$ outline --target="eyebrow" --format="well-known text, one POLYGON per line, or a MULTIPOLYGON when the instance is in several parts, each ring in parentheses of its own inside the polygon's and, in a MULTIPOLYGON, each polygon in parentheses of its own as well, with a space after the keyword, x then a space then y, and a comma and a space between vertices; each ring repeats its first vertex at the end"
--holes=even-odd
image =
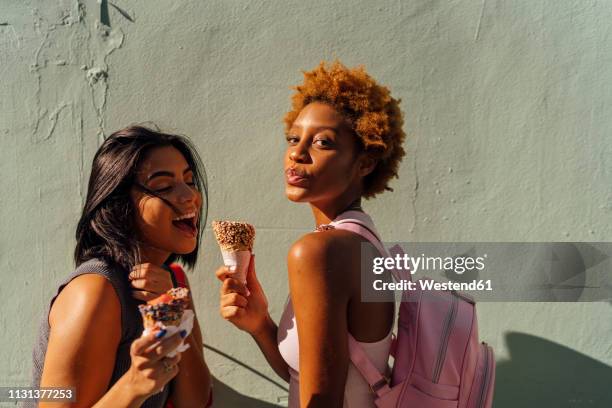
MULTIPOLYGON (((164 176, 173 177, 174 175, 175 174, 169 171, 157 171, 147 177, 146 181, 150 181, 154 178, 164 176)), ((183 175, 192 170, 189 166, 183 171, 183 175)))
MULTIPOLYGON (((338 133, 339 127, 327 126, 318 126, 320 127, 316 127, 313 129, 317 132, 321 132, 323 130, 330 130, 338 133)), ((296 128, 302 129, 302 126, 295 124, 297 125, 292 125, 291 129, 296 128)))

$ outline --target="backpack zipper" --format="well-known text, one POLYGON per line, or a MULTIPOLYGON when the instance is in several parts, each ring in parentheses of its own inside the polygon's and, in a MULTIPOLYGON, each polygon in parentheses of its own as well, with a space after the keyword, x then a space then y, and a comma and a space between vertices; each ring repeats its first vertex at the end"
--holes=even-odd
POLYGON ((489 369, 489 348, 485 342, 482 342, 483 347, 485 347, 485 351, 484 362, 485 367, 483 375, 483 381, 481 387, 478 407, 484 407, 485 399, 485 391, 487 390, 488 386, 489 377, 488 373, 489 369))
POLYGON ((453 325, 454 321, 456 317, 458 305, 458 297, 453 295, 452 298, 451 308, 450 309, 444 324, 442 340, 438 353, 436 363, 434 367, 434 371, 432 379, 433 383, 438 383, 446 353, 451 329, 453 325))

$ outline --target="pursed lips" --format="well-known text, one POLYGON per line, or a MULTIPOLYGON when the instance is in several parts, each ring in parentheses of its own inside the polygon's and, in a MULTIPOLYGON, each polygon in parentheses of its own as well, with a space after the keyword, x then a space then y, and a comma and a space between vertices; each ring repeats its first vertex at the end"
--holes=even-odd
POLYGON ((296 168, 288 168, 285 172, 286 176, 286 180, 287 184, 294 186, 303 187, 308 183, 309 176, 307 173, 296 168))
POLYGON ((285 170, 285 174, 289 177, 291 177, 308 178, 308 177, 307 173, 296 168, 294 168, 292 167, 285 170))

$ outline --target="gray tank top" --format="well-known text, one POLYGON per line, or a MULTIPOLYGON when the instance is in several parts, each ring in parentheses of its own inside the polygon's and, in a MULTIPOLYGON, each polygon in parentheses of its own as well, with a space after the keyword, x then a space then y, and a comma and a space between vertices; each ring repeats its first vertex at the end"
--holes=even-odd
MULTIPOLYGON (((38 335, 33 351, 32 387, 39 387, 49 338, 49 331, 48 316, 53 303, 61 291, 71 280, 80 275, 88 273, 94 273, 104 276, 114 287, 121 305, 121 338, 116 353, 115 363, 108 389, 129 369, 131 364, 130 347, 133 341, 140 336, 143 330, 142 319, 137 306, 142 303, 131 296, 131 287, 125 270, 118 266, 111 266, 100 258, 94 258, 81 264, 61 283, 42 316, 40 323, 38 335)), ((140 407, 147 408, 163 408, 168 397, 170 384, 164 387, 163 391, 148 398, 140 407)), ((25 408, 36 408, 36 403, 32 402, 21 406, 25 408)))

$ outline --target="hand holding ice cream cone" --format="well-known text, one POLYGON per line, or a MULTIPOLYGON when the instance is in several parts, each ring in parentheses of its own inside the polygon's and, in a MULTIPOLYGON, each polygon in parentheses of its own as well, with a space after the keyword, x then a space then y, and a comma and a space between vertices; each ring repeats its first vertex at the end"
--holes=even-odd
POLYGON ((264 328, 267 323, 271 322, 268 310, 268 300, 260 284, 255 271, 255 256, 252 255, 248 267, 246 284, 234 279, 226 266, 221 267, 217 269, 216 274, 217 278, 221 281, 220 314, 226 320, 230 322, 240 329, 245 331, 254 336, 264 328))

